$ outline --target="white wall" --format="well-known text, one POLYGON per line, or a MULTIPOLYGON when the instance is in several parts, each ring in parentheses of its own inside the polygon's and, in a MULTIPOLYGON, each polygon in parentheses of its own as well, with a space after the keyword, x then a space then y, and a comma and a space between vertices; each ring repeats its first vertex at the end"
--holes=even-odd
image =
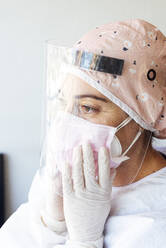
POLYGON ((0 152, 6 153, 6 218, 22 203, 26 201, 29 188, 34 174, 39 165, 40 154, 41 136, 42 90, 44 80, 44 40, 53 39, 57 40, 57 44, 69 46, 83 34, 90 29, 98 25, 117 20, 123 20, 131 18, 142 18, 158 26, 162 31, 166 33, 166 0, 160 0, 95 0, 6 0, 4 1, 0 0, 0 152))

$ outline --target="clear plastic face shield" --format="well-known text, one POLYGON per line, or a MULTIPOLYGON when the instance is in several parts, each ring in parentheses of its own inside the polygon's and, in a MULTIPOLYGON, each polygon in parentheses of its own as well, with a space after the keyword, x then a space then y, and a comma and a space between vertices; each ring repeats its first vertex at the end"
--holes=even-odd
MULTIPOLYGON (((44 142, 42 152, 42 164, 46 166, 50 174, 61 177, 61 166, 66 160, 72 168, 72 155, 74 147, 83 144, 83 142, 89 142, 93 150, 95 163, 96 177, 98 174, 98 152, 101 146, 105 146, 109 150, 110 158, 110 168, 116 168, 116 176, 112 186, 123 186, 132 183, 137 176, 143 164, 144 160, 151 138, 151 133, 143 129, 115 104, 98 90, 96 81, 96 87, 89 84, 85 77, 79 75, 84 75, 84 71, 90 70, 105 73, 115 74, 123 76, 122 70, 124 61, 116 59, 92 54, 84 51, 80 51, 73 49, 55 46, 53 42, 48 42, 47 47, 47 73, 45 111, 46 122, 44 136, 44 142)), ((58 193, 62 194, 61 189, 58 193)))

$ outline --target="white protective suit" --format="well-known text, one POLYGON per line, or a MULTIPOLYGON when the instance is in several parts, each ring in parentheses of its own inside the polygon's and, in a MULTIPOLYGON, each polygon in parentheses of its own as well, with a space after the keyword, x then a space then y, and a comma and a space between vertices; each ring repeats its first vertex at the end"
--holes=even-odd
MULTIPOLYGON (((166 245, 166 167, 165 167, 145 177, 138 181, 126 186, 117 187, 113 187, 112 192, 112 205, 110 214, 105 225, 104 234, 104 247, 109 248, 135 248, 139 247, 146 248, 164 248, 166 245)), ((40 219, 39 211, 44 200, 44 187, 43 182, 44 168, 37 172, 32 184, 29 194, 29 199, 27 203, 21 205, 18 209, 7 221, 0 230, 0 247, 9 248, 37 248, 41 247, 46 248, 53 248, 59 247, 60 244, 64 244, 67 239, 67 233, 59 235, 44 226, 40 219)))
MULTIPOLYGON (((58 116, 59 110, 75 115, 74 122, 77 116, 90 122, 91 118, 86 118, 89 112, 82 112, 80 107, 87 107, 96 113, 100 113, 100 108, 95 108, 89 104, 81 103, 80 99, 85 98, 102 99, 94 94, 94 89, 101 93, 125 112, 144 129, 162 135, 166 134, 165 123, 166 109, 165 73, 165 43, 165 36, 161 34, 157 28, 140 20, 104 25, 97 27, 78 41, 72 50, 55 46, 54 42, 48 43, 46 96, 46 126, 51 127, 58 116), (89 89, 85 83, 89 83, 89 89)), ((104 231, 104 248, 166 248, 166 166, 140 180, 129 185, 112 188, 111 208, 110 213, 106 221, 104 231)), ((45 166, 37 172, 31 187, 27 203, 21 205, 18 209, 7 221, 0 230, 0 247, 7 248, 51 248, 70 247, 66 243, 68 236, 67 232, 59 234, 47 228, 42 221, 40 214, 46 200, 45 166)), ((55 132, 57 139, 52 138, 56 145, 57 154, 49 148, 49 139, 46 147, 51 154, 46 156, 49 162, 53 158, 59 159, 57 163, 48 163, 48 166, 64 164, 64 159, 61 155, 71 155, 71 151, 75 145, 76 141, 82 142, 91 133, 91 129, 87 130, 92 123, 87 125, 84 131, 78 132, 80 125, 71 133, 71 119, 67 123, 68 129, 63 128, 62 123, 56 121, 55 132)), ((138 155, 134 159, 135 153, 130 154, 130 163, 126 160, 126 169, 121 174, 126 178, 131 179, 139 170, 142 165, 142 161, 135 162, 137 157, 143 160, 146 151, 143 141, 138 155)), ((95 145, 102 141, 103 132, 98 137, 94 131, 91 139, 95 145)), ((76 230, 85 243, 83 232, 87 228, 82 228, 82 232, 76 230)), ((118 153, 114 156, 114 160, 121 155, 122 149, 117 149, 118 153)), ((109 125, 109 129, 115 134, 117 127, 109 125)), ((160 151, 165 152, 165 145, 158 145, 160 151)), ((75 200, 73 205, 66 204, 66 209, 74 208, 75 200)), ((80 211, 85 220, 91 220, 80 211)), ((91 231, 98 229, 92 226, 93 222, 91 221, 91 231)), ((122 137, 127 140, 129 133, 122 137)), ((105 215, 106 211, 102 211, 101 218, 105 215)), ((100 209, 95 206, 90 213, 93 213, 93 209, 100 209)), ((112 144, 113 135, 109 141, 112 144)), ((72 217, 70 223, 75 223, 72 217)), ((86 244, 80 248, 87 248, 86 244)), ((145 142, 146 149, 149 143, 145 142)), ((100 123, 95 122, 95 126, 100 123)))

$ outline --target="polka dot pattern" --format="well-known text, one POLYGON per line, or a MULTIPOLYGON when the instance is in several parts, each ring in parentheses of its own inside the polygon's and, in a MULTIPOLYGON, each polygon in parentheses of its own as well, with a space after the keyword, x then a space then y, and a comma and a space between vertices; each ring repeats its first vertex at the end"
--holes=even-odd
MULTIPOLYGON (((136 19, 125 21, 105 24, 92 30, 83 36, 74 46, 76 48, 85 50, 93 53, 125 60, 124 61, 124 67, 121 76, 112 75, 95 71, 85 71, 86 74, 98 83, 105 89, 111 92, 112 95, 118 98, 120 102, 127 106, 126 111, 128 114, 134 111, 135 115, 142 119, 145 123, 159 132, 161 136, 166 137, 166 37, 153 25, 143 20, 136 19)), ((114 99, 109 98, 113 102, 114 99)), ((138 121, 141 126, 142 123, 138 121)))

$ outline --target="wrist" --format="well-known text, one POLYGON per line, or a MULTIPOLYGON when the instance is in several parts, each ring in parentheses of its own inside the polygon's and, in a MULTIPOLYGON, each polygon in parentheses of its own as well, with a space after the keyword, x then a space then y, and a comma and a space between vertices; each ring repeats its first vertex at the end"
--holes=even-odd
POLYGON ((42 210, 41 213, 41 220, 43 224, 51 230, 58 233, 66 232, 67 231, 66 224, 65 220, 63 220, 61 221, 54 218, 50 216, 49 215, 46 211, 42 210))
POLYGON ((102 235, 102 237, 94 241, 84 241, 86 242, 81 241, 71 240, 70 239, 66 241, 66 243, 67 247, 72 248, 103 248, 103 244, 104 238, 102 235))

